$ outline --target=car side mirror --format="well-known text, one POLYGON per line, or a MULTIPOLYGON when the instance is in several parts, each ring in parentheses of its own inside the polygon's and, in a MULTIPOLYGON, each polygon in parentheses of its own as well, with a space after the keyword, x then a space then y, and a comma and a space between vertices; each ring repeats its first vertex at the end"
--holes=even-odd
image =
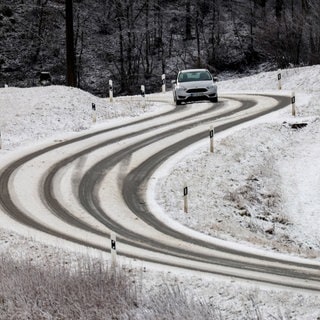
POLYGON ((216 82, 218 81, 218 78, 217 77, 213 77, 213 81, 216 82))

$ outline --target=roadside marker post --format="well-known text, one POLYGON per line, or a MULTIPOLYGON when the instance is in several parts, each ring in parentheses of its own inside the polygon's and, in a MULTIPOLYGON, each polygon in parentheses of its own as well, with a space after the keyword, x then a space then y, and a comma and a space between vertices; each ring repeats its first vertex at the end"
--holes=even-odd
POLYGON ((111 233, 111 264, 113 268, 116 267, 117 261, 116 262, 117 258, 117 253, 116 249, 117 251, 116 235, 115 233, 111 233))
POLYGON ((183 191, 184 201, 184 212, 187 213, 188 213, 188 188, 185 184, 183 191))
POLYGON ((109 94, 110 102, 113 102, 113 81, 111 80, 109 80, 109 94))
POLYGON ((296 114, 296 106, 295 102, 296 98, 295 99, 295 94, 293 91, 292 93, 291 101, 292 105, 292 114, 295 118, 296 114))
POLYGON ((213 153, 214 151, 214 129, 212 125, 210 128, 209 134, 210 140, 210 152, 213 153))
POLYGON ((282 71, 278 70, 278 75, 277 73, 278 81, 278 89, 281 90, 282 88, 281 79, 282 77, 281 72, 282 71))
POLYGON ((164 74, 163 73, 161 79, 162 77, 162 93, 165 93, 166 91, 166 75, 164 74))
POLYGON ((93 102, 92 104, 92 119, 93 123, 96 123, 96 106, 93 102))
POLYGON ((140 88, 141 92, 141 95, 144 99, 145 97, 145 86, 143 85, 141 85, 141 90, 140 88))
POLYGON ((145 86, 143 85, 141 85, 141 90, 140 88, 141 92, 141 96, 143 97, 144 101, 144 106, 146 106, 146 101, 145 90, 145 86))

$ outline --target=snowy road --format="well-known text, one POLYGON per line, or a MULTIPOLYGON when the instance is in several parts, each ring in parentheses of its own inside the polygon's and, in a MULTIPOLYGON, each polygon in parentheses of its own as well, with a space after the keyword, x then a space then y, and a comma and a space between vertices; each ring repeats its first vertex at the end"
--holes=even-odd
POLYGON ((184 228, 175 228, 166 217, 161 217, 153 211, 153 203, 147 200, 146 192, 149 179, 161 163, 180 150, 208 136, 210 125, 214 126, 217 132, 285 106, 289 103, 289 97, 273 96, 235 96, 229 95, 215 105, 205 103, 184 106, 146 119, 125 122, 121 125, 98 130, 64 141, 60 141, 42 148, 28 152, 12 161, 0 171, 0 203, 4 212, 23 224, 66 240, 103 250, 110 251, 109 240, 111 232, 116 232, 118 240, 118 253, 125 256, 163 264, 182 267, 190 269, 299 288, 320 290, 319 264, 307 260, 269 256, 265 253, 248 252, 219 244, 213 239, 184 228))

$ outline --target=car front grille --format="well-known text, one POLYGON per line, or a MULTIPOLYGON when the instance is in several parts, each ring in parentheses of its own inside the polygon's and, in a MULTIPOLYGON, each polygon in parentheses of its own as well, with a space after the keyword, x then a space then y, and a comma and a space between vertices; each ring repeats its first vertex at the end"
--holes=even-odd
POLYGON ((202 93, 207 91, 207 89, 205 88, 197 88, 193 89, 190 89, 185 92, 189 93, 202 93))

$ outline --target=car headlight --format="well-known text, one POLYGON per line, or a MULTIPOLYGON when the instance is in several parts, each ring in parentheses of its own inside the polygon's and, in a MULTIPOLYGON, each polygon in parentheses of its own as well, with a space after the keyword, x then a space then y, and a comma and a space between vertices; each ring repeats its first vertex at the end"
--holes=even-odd
POLYGON ((184 87, 179 85, 179 86, 176 87, 177 90, 181 90, 185 91, 188 89, 184 87))

